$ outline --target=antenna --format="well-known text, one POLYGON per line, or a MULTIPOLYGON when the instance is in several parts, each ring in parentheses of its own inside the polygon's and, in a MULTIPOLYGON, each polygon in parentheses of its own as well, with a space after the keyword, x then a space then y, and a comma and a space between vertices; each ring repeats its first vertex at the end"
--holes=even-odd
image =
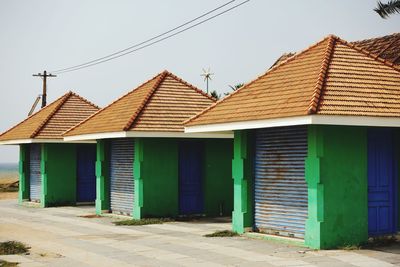
POLYGON ((209 80, 212 80, 211 76, 215 74, 210 72, 210 68, 207 69, 209 70, 205 70, 203 67, 202 71, 203 69, 203 74, 199 75, 202 76, 204 76, 204 81, 206 81, 206 85, 207 93, 208 95, 209 89, 209 80))
POLYGON ((46 106, 47 94, 47 77, 56 77, 58 76, 49 73, 49 75, 46 70, 42 73, 34 74, 31 76, 37 77, 41 77, 43 81, 43 85, 42 102, 42 108, 46 106))
POLYGON ((35 110, 38 103, 41 98, 41 94, 40 96, 39 94, 35 101, 30 110, 28 114, 28 117, 32 115, 34 111, 35 110))

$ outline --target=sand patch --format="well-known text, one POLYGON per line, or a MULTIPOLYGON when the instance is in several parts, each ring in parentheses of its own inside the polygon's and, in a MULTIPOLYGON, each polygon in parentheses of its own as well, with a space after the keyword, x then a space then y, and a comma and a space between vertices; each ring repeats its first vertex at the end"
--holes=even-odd
POLYGON ((0 192, 0 200, 11 199, 17 199, 18 197, 18 192, 0 192))

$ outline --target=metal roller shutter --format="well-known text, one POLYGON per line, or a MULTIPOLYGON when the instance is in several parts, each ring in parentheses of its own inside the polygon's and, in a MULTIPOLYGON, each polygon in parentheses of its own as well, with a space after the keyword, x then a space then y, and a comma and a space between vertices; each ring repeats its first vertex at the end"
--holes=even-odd
POLYGON ((133 161, 134 159, 134 139, 117 139, 111 141, 111 149, 110 172, 110 196, 111 212, 119 214, 131 215, 133 211, 134 195, 133 161))
POLYGON ((268 233, 300 238, 304 238, 305 230, 305 222, 307 218, 308 208, 308 196, 307 187, 305 179, 305 159, 307 155, 307 126, 296 126, 294 127, 282 127, 257 130, 256 135, 255 181, 255 226, 259 231, 268 233))
POLYGON ((36 202, 40 202, 41 190, 41 183, 42 185, 41 176, 41 145, 39 144, 34 144, 30 145, 30 156, 29 171, 30 177, 29 175, 30 181, 30 200, 36 202))

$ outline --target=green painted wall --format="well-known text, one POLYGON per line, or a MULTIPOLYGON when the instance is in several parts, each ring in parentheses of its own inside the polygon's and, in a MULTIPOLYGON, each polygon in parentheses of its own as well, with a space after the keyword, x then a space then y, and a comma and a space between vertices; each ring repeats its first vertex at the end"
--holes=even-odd
POLYGON ((178 216, 178 139, 160 138, 142 138, 139 142, 141 143, 142 155, 140 166, 142 183, 142 196, 138 198, 141 199, 141 217, 150 217, 155 216, 159 217, 166 216, 178 216))
POLYGON ((253 143, 254 140, 252 131, 235 131, 234 136, 233 154, 234 154, 232 162, 232 169, 234 188, 233 195, 234 193, 234 209, 232 215, 233 230, 239 233, 244 233, 246 229, 252 227, 254 218, 253 211, 253 182, 254 178, 253 161, 254 148, 253 143))
MULTIPOLYGON (((135 183, 135 199, 133 217, 137 219, 145 217, 152 217, 175 216, 179 215, 179 139, 161 138, 135 138, 135 145, 134 175, 135 183)), ((203 181, 204 203, 204 211, 207 216, 219 216, 221 208, 225 216, 231 213, 233 204, 232 181, 231 167, 232 151, 232 140, 210 140, 197 140, 204 143, 204 174, 203 181)))
POLYGON ((24 201, 29 201, 30 196, 29 187, 29 147, 30 146, 21 144, 19 147, 19 191, 18 200, 20 204, 24 201))
POLYGON ((306 223, 306 231, 305 244, 313 248, 322 249, 348 245, 354 245, 367 240, 368 236, 367 168, 367 128, 363 127, 329 126, 315 126, 309 126, 308 143, 308 156, 306 160, 306 176, 309 197, 308 219, 306 223))
POLYGON ((205 213, 209 216, 219 216, 221 214, 225 216, 231 216, 233 209, 233 187, 232 170, 233 146, 233 139, 209 139, 204 142, 205 149, 204 154, 204 201, 205 213))
POLYGON ((104 211, 108 211, 110 208, 110 196, 109 192, 110 188, 109 173, 109 142, 106 140, 97 140, 96 157, 96 199, 95 204, 96 210, 96 214, 100 214, 104 211))
POLYGON ((41 204, 43 207, 76 204, 76 144, 57 144, 47 143, 42 145, 42 149, 41 153, 42 159, 41 165, 42 179, 42 193, 41 204))

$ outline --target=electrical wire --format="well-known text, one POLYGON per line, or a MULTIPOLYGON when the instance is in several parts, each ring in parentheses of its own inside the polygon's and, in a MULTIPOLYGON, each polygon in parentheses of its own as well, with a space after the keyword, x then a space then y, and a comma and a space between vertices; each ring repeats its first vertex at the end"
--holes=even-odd
POLYGON ((50 73, 59 74, 75 71, 86 68, 112 60, 132 53, 143 49, 175 36, 188 30, 205 23, 232 10, 237 8, 251 0, 247 0, 242 2, 201 21, 187 27, 181 30, 168 35, 167 34, 177 30, 212 13, 230 4, 237 0, 232 0, 220 6, 197 17, 174 28, 147 40, 134 45, 127 48, 103 57, 84 63, 70 67, 53 71, 50 73), (136 49, 131 50, 135 47, 136 49), (166 37, 159 38, 163 36, 166 37))
POLYGON ((193 22, 214 12, 236 1, 237 0, 232 0, 228 2, 201 15, 182 24, 174 28, 160 34, 141 42, 124 49, 105 56, 77 65, 66 68, 56 70, 52 71, 53 73, 60 72, 89 64, 111 57, 129 50, 133 48, 137 47, 151 41, 163 36, 167 34, 183 27, 193 22))

